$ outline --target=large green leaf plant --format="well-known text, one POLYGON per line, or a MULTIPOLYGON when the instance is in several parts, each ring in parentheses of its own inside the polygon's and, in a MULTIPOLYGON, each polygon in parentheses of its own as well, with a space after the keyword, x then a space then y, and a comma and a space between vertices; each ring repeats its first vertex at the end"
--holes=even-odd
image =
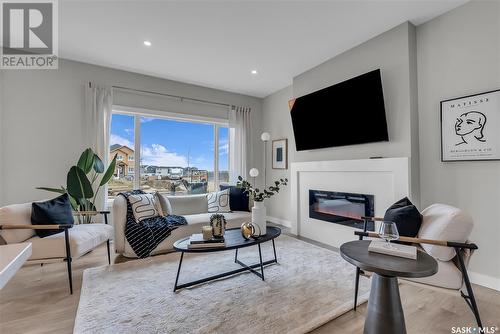
MULTIPOLYGON (((70 199, 71 205, 74 211, 95 211, 96 208, 94 204, 100 190, 103 186, 107 184, 113 175, 116 165, 116 154, 109 165, 106 169, 100 157, 94 153, 92 149, 88 147, 81 155, 76 165, 71 167, 67 175, 67 182, 66 187, 62 186, 60 188, 38 187, 38 189, 54 192, 61 194, 67 193, 70 199)), ((90 223, 92 216, 77 216, 81 223, 90 223)))

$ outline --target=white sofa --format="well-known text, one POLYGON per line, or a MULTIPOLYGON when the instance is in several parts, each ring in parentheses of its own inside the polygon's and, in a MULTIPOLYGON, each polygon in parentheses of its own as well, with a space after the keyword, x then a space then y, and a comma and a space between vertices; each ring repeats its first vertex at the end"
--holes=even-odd
MULTIPOLYGON (((213 213, 208 213, 208 200, 205 194, 199 195, 177 196, 171 196, 161 195, 170 202, 171 209, 165 210, 170 214, 180 215, 185 217, 187 221, 187 225, 181 226, 171 232, 171 235, 161 242, 151 254, 154 255, 169 252, 173 250, 173 243, 181 238, 189 236, 194 233, 201 233, 201 227, 210 223, 210 217, 213 213)), ((135 253, 127 241, 125 235, 125 229, 127 210, 127 204, 126 199, 122 196, 118 196, 114 199, 113 206, 113 221, 115 234, 114 243, 116 253, 121 254, 126 257, 135 258, 137 257, 135 253)), ((225 216, 227 223, 226 228, 239 228, 242 223, 251 219, 251 213, 246 211, 233 211, 235 212, 221 213, 225 216)))

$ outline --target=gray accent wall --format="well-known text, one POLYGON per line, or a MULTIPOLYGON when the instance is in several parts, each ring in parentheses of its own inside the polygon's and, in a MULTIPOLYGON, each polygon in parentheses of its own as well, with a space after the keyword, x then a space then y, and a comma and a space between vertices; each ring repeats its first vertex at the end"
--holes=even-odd
POLYGON ((474 272, 473 279, 478 279, 500 289, 500 161, 478 162, 441 162, 440 151, 440 101, 446 99, 488 91, 500 88, 500 1, 473 1, 417 27, 418 73, 418 93, 420 136, 420 178, 422 207, 438 202, 452 205, 464 209, 472 215, 475 224, 470 238, 479 245, 479 249, 471 260, 470 269, 474 272))
MULTIPOLYGON (((416 64, 415 47, 416 43, 415 28, 411 23, 406 22, 295 77, 291 86, 265 98, 263 105, 263 122, 264 130, 270 132, 273 139, 289 138, 289 162, 359 159, 366 159, 372 157, 408 157, 411 161, 411 198, 417 205, 420 200, 418 182, 418 124, 417 120, 416 64), (296 152, 289 110, 287 101, 294 97, 299 97, 379 68, 381 72, 390 141, 296 152)), ((289 208, 289 198, 283 192, 270 202, 268 215, 279 220, 290 221, 293 213, 289 208)), ((289 178, 289 170, 285 171, 272 170, 268 175, 268 181, 281 175, 289 178)), ((338 127, 349 127, 356 132, 356 124, 332 124, 332 132, 338 127)), ((321 122, 322 110, 311 110, 310 115, 321 122)), ((359 92, 359 99, 363 98, 363 92, 359 92)), ((268 162, 272 160, 269 152, 268 162)))

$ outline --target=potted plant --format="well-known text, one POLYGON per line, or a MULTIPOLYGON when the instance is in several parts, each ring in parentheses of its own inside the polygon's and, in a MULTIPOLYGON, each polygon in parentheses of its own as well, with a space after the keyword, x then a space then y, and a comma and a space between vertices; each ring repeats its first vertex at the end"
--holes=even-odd
POLYGON ((254 205, 252 209, 252 223, 258 225, 262 235, 266 234, 266 215, 266 208, 264 205, 264 200, 271 197, 276 194, 279 193, 280 187, 287 185, 288 180, 287 178, 274 181, 272 186, 270 186, 261 190, 258 188, 254 188, 251 183, 244 179, 240 176, 238 176, 238 180, 236 186, 241 189, 246 193, 253 199, 254 205))
MULTIPOLYGON (((100 157, 92 151, 89 147, 81 155, 76 165, 71 167, 67 175, 67 182, 66 187, 62 186, 60 188, 36 187, 39 189, 54 192, 61 194, 68 193, 73 211, 97 211, 94 204, 100 190, 103 186, 107 184, 113 175, 116 165, 116 154, 106 169, 100 157)), ((77 216, 81 223, 90 223, 92 216, 84 215, 86 216, 77 216)))

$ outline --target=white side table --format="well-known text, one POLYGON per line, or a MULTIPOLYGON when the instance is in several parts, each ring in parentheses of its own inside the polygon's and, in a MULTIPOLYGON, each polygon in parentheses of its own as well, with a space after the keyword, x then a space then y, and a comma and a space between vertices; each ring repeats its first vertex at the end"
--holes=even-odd
POLYGON ((18 243, 14 244, 0 245, 0 289, 2 289, 6 284, 15 274, 19 270, 32 254, 32 243, 18 243))

